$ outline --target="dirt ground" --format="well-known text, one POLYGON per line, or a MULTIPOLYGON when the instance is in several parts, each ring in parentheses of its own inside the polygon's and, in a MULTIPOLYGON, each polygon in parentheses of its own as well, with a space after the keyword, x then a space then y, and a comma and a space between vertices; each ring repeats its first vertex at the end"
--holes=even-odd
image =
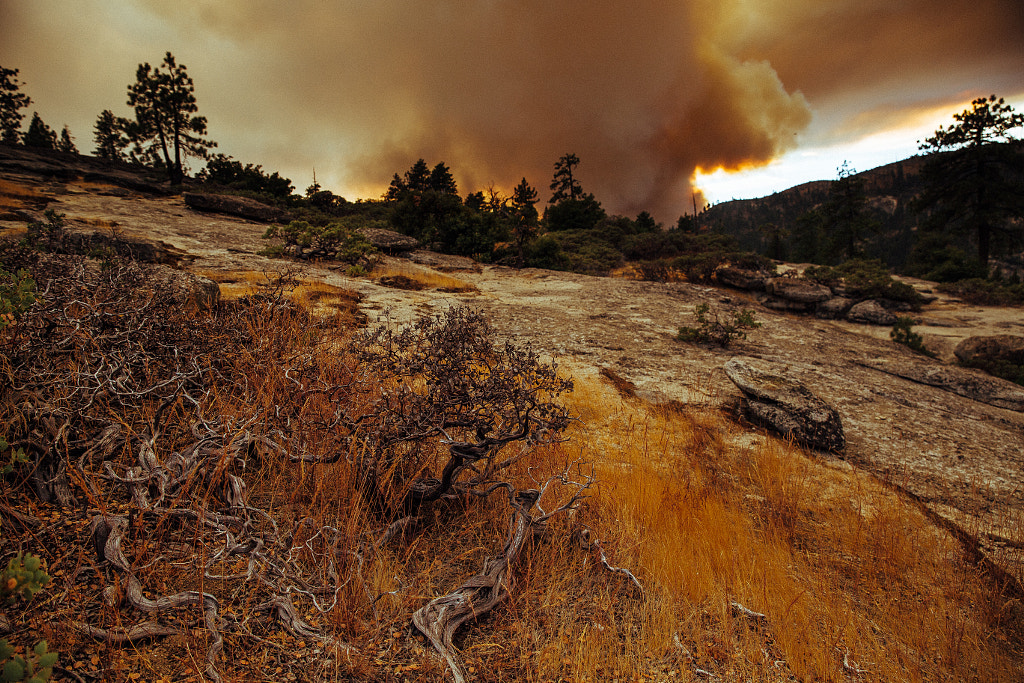
MULTIPOLYGON (((924 324, 915 328, 941 357, 934 362, 888 340, 888 328, 829 321, 771 311, 737 291, 681 283, 661 284, 528 269, 482 266, 460 259, 443 258, 451 275, 475 286, 477 293, 451 294, 432 290, 408 291, 383 287, 366 278, 350 278, 324 265, 303 265, 303 275, 360 292, 361 307, 371 320, 388 319, 400 324, 462 303, 485 311, 499 333, 554 357, 574 374, 591 376, 606 367, 636 385, 640 397, 653 402, 677 401, 707 403, 733 413, 741 395, 721 369, 731 356, 755 357, 803 383, 840 412, 848 444, 841 457, 814 453, 839 468, 868 470, 923 503, 941 523, 951 523, 978 540, 996 563, 1024 579, 1024 413, 996 407, 867 367, 877 360, 907 364, 951 362, 954 345, 966 336, 982 334, 1024 334, 1024 310, 968 306, 943 296, 922 311, 924 324), (693 307, 704 302, 725 311, 749 306, 763 326, 726 350, 678 342, 674 337, 680 325, 691 324, 693 307)), ((112 197, 94 186, 50 185, 51 207, 80 222, 115 221, 124 232, 168 243, 189 253, 189 268, 198 272, 281 269, 286 263, 257 256, 266 226, 239 219, 198 213, 186 207, 181 198, 112 197)), ((0 221, 0 229, 24 228, 24 221, 0 221)), ((929 283, 912 281, 918 288, 929 289, 929 283)))

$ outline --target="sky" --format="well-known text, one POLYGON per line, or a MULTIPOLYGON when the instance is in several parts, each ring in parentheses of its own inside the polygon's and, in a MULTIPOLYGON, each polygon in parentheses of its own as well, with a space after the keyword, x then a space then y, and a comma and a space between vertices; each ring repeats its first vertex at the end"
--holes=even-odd
POLYGON ((67 125, 82 152, 93 151, 92 126, 104 108, 127 117, 126 92, 139 63, 159 64, 169 50, 195 81, 197 103, 220 152, 289 177, 300 192, 316 178, 322 186, 350 199, 380 196, 395 172, 402 173, 418 159, 450 166, 462 194, 491 187, 508 192, 524 176, 546 200, 554 162, 568 152, 582 159, 576 175, 609 212, 633 215, 645 209, 667 223, 699 203, 766 195, 809 180, 834 178, 844 160, 860 171, 915 154, 918 142, 978 97, 996 93, 1024 112, 1024 3, 1014 0, 614 0, 0 0, 0 66, 16 69, 35 110, 56 131, 67 125))

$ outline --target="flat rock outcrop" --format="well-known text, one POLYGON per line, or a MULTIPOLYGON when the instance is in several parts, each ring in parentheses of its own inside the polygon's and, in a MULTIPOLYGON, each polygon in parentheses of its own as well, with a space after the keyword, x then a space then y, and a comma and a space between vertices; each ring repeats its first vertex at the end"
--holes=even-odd
POLYGON ((94 183, 102 183, 149 195, 173 195, 176 191, 169 187, 160 174, 146 168, 121 162, 112 162, 89 156, 44 149, 0 145, 0 172, 18 173, 66 182, 78 180, 94 183))
POLYGON ((815 449, 832 452, 839 451, 845 447, 845 438, 840 417, 835 409, 816 396, 800 382, 783 376, 781 372, 755 367, 750 360, 734 358, 728 361, 724 367, 727 376, 745 395, 745 411, 751 419, 801 444, 815 449))
POLYGON ((879 301, 871 299, 871 300, 862 301, 852 306, 846 315, 846 319, 853 322, 881 325, 891 325, 895 323, 897 316, 884 307, 879 301))
POLYGON ((797 278, 787 277, 777 277, 766 280, 766 288, 767 292, 777 298, 801 304, 815 304, 832 298, 833 294, 829 287, 797 278))
POLYGON ((357 231, 373 246, 383 252, 392 254, 411 251, 417 249, 421 244, 415 239, 395 231, 379 228, 362 228, 357 231))
POLYGON ((290 216, 286 211, 249 198, 231 195, 210 194, 185 192, 183 198, 186 205, 194 210, 231 215, 259 222, 271 222, 288 220, 290 216))
POLYGON ((747 269, 729 266, 720 268, 715 272, 715 277, 719 283, 729 287, 751 291, 764 291, 766 287, 766 283, 770 276, 764 271, 747 269))

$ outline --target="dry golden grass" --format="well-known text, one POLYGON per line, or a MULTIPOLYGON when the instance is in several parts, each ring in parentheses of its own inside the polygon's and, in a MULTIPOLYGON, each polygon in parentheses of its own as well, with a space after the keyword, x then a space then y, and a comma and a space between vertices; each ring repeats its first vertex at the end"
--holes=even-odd
POLYGON ((0 179, 0 209, 16 209, 23 208, 27 205, 33 205, 38 204, 41 200, 45 200, 46 196, 33 188, 14 181, 4 179, 0 179))
MULTIPOLYGON (((700 670, 727 681, 980 681, 1021 680, 1021 605, 967 560, 957 541, 931 523, 915 505, 858 470, 836 467, 762 434, 753 437, 708 407, 652 406, 596 377, 582 377, 568 399, 579 419, 565 443, 535 448, 509 475, 522 483, 567 468, 593 469, 599 483, 574 518, 555 517, 544 534, 531 540, 510 573, 509 600, 459 631, 455 643, 473 679, 483 681, 639 681, 706 680, 700 670), (572 541, 584 524, 599 540, 611 564, 630 569, 645 586, 642 598, 626 578, 601 567, 599 554, 572 541), (738 613, 732 602, 766 616, 763 621, 738 613)), ((269 623, 259 640, 227 632, 220 672, 226 681, 335 680, 438 681, 448 677, 447 668, 408 623, 411 613, 479 572, 483 558, 500 553, 511 514, 502 496, 435 506, 423 526, 369 554, 358 545, 368 532, 390 523, 362 497, 354 467, 344 460, 328 465, 295 464, 279 458, 251 458, 245 477, 249 500, 284 530, 305 516, 315 522, 295 536, 292 555, 314 577, 330 561, 337 565, 337 603, 321 613, 299 595, 293 601, 303 617, 339 640, 335 645, 297 640, 269 623), (334 548, 318 542, 317 529, 342 529, 334 548)), ((132 647, 102 646, 67 627, 68 620, 87 618, 112 627, 125 613, 102 602, 103 571, 90 565, 93 550, 70 542, 87 538, 86 514, 60 513, 68 545, 21 538, 27 550, 44 554, 56 579, 34 614, 67 667, 104 668, 104 679, 199 680, 207 645, 202 629, 132 647), (86 588, 68 577, 93 576, 86 588)), ((344 384, 358 368, 339 348, 351 328, 334 319, 313 329, 303 315, 254 319, 251 331, 259 342, 233 359, 228 377, 245 392, 215 390, 204 401, 205 415, 256 430, 297 390, 277 365, 311 349, 317 360, 308 386, 344 384)), ((141 519, 133 557, 138 577, 154 596, 195 589, 215 594, 223 613, 245 624, 260 622, 252 607, 263 599, 259 585, 204 578, 194 570, 210 546, 180 534, 168 520, 141 519)), ((329 454, 348 447, 335 432, 310 425, 329 423, 340 396, 310 393, 295 410, 290 434, 310 454, 329 454)), ((158 447, 161 458, 190 442, 188 405, 174 407, 158 447)), ((336 288, 304 282, 292 297, 315 307, 338 292, 336 288)), ((207 273, 224 286, 254 289, 264 282, 258 273, 207 273)), ((97 472, 94 483, 110 497, 88 501, 91 509, 121 511, 124 493, 105 487, 97 472)), ((244 561, 227 558, 221 573, 244 571, 244 561)), ((57 519, 58 513, 33 503, 33 512, 57 519)), ((129 464, 135 455, 127 449, 120 457, 129 464)), ((57 535, 57 521, 43 535, 57 535)), ((192 609, 181 620, 202 616, 192 609)))
MULTIPOLYGON (((353 312, 359 296, 350 290, 315 280, 300 280, 289 288, 289 298, 298 305, 318 316, 329 316, 339 311, 353 312)), ((253 295, 265 290, 271 283, 276 274, 257 271, 197 271, 196 274, 209 278, 218 284, 223 299, 227 301, 236 300, 241 297, 253 295)))
POLYGON ((398 288, 420 289, 434 289, 442 292, 455 293, 466 293, 479 291, 474 285, 431 269, 423 268, 411 263, 404 263, 391 260, 385 264, 378 264, 369 276, 373 279, 385 283, 393 282, 398 288))
POLYGON ((596 502, 601 526, 615 535, 616 563, 632 567, 647 582, 650 599, 637 616, 647 625, 642 650, 655 658, 692 657, 693 665, 739 680, 778 680, 787 669, 800 680, 985 680, 1020 680, 1020 604, 968 561, 958 542, 930 522, 917 506, 862 472, 831 467, 778 440, 760 437, 748 446, 729 444, 737 428, 715 413, 666 411, 618 395, 613 387, 583 383, 573 397, 587 420, 577 437, 582 456, 597 463, 603 493, 596 502), (731 601, 767 616, 767 625, 754 625, 730 609, 731 601))

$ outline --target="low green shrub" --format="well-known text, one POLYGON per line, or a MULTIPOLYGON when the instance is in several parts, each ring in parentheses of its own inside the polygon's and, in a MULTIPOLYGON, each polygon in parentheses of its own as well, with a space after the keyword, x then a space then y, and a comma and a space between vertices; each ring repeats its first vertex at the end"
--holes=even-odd
POLYGON ((12 473, 17 465, 27 463, 28 459, 23 449, 19 448, 15 449, 11 448, 5 437, 0 436, 0 467, 0 475, 7 475, 12 473))
POLYGON ((25 240, 30 247, 39 251, 52 252, 58 252, 63 249, 66 239, 66 232, 64 222, 65 214, 59 213, 52 209, 47 209, 44 213, 46 221, 32 221, 28 223, 25 240))
POLYGON ((58 653, 48 651, 47 641, 43 640, 38 642, 28 657, 17 655, 6 639, 0 639, 0 660, 3 664, 0 674, 0 680, 4 683, 12 683, 24 681, 26 683, 44 683, 50 679, 58 659, 58 653))
POLYGON ((1001 378, 1020 385, 1024 386, 1024 366, 1007 360, 999 359, 976 359, 960 364, 964 367, 979 369, 993 376, 1001 378))
POLYGON ((0 267, 0 330, 15 322, 37 299, 35 294, 36 284, 25 269, 19 269, 14 275, 0 267))
POLYGON ((1009 306, 1013 307, 1024 306, 1024 284, 1001 282, 979 278, 972 278, 955 282, 938 284, 936 288, 940 291, 954 296, 972 305, 991 306, 1009 306))
POLYGON ((755 320, 754 311, 747 309, 732 312, 731 318, 721 316, 718 310, 712 310, 709 304, 703 303, 695 307, 694 315, 697 327, 681 327, 677 336, 677 340, 690 342, 713 343, 725 348, 735 339, 746 339, 746 331, 761 327, 761 323, 755 320))
MULTIPOLYGON (((0 639, 0 681, 6 683, 11 682, 44 683, 50 679, 59 654, 48 650, 48 645, 45 640, 39 641, 28 656, 20 656, 6 639, 0 639)), ((42 568, 42 562, 37 555, 18 553, 15 557, 11 558, 6 568, 0 572, 0 598, 9 603, 14 603, 19 597, 25 600, 31 600, 37 592, 50 582, 50 578, 42 568)))
MULTIPOLYGON (((377 250, 357 231, 362 228, 385 228, 386 224, 381 221, 367 221, 359 216, 350 216, 321 225, 315 225, 303 220, 295 220, 286 225, 273 225, 263 235, 264 239, 280 238, 286 243, 280 253, 285 253, 286 248, 290 246, 299 247, 304 258, 323 258, 352 263, 375 254, 377 250)), ((273 253, 268 246, 267 254, 273 253)))
POLYGON ((635 269, 642 279, 652 281, 669 281, 679 275, 684 276, 687 281, 704 283, 711 282, 716 271, 723 266, 732 266, 748 270, 763 271, 773 275, 776 271, 776 264, 768 258, 752 252, 710 250, 688 253, 669 259, 645 260, 633 264, 635 269))
POLYGON ((0 598, 12 603, 19 596, 26 600, 31 600, 35 594, 49 583, 50 578, 42 568, 42 562, 39 557, 30 553, 26 554, 19 553, 8 561, 8 565, 0 574, 0 598))
POLYGON ((284 245, 268 245, 265 247, 257 251, 255 254, 269 258, 281 258, 284 254, 284 245))
POLYGON ((828 266, 811 266, 804 271, 803 278, 830 287, 835 287, 841 283, 845 286, 847 296, 856 299, 885 299, 909 303, 917 310, 923 302, 923 297, 910 285, 894 280, 884 265, 880 260, 853 259, 834 267, 828 266))
POLYGON ((726 262, 727 258, 724 252, 712 251, 688 254, 676 258, 671 261, 672 268, 680 272, 691 282, 710 282, 716 270, 726 262))

